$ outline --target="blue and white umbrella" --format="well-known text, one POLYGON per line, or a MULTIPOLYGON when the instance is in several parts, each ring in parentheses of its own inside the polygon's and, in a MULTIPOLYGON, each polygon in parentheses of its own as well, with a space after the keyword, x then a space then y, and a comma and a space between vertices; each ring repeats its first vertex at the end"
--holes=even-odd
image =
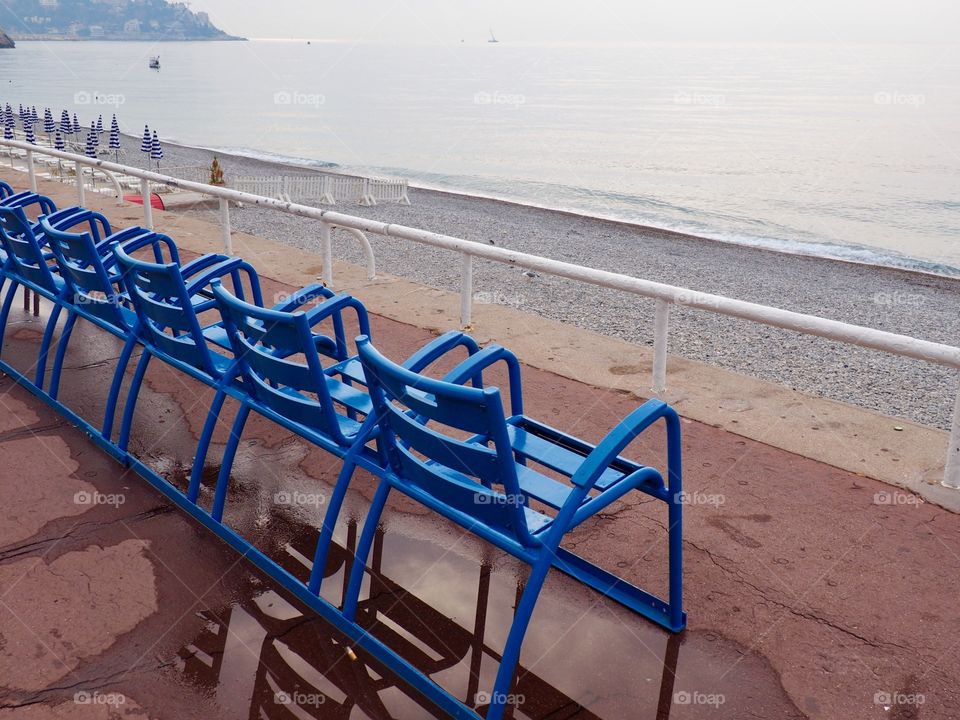
POLYGON ((119 164, 119 150, 121 147, 121 143, 119 126, 115 115, 114 114, 111 125, 109 140, 109 148, 115 150, 115 159, 119 164))
POLYGON ((96 158, 97 154, 97 149, 99 142, 95 124, 92 122, 86 139, 85 154, 87 157, 96 158))
POLYGON ((15 136, 14 135, 14 126, 12 122, 8 121, 4 123, 4 139, 9 140, 13 140, 15 136))
POLYGON ((56 129, 56 124, 54 120, 52 112, 49 107, 44 110, 43 129, 48 137, 48 141, 52 143, 52 135, 56 129))
POLYGON ((98 117, 96 124, 96 130, 98 134, 102 134, 104 131, 103 117, 101 113, 98 117))
POLYGON ((149 128, 146 124, 145 126, 141 142, 140 151, 146 155, 148 159, 147 162, 149 167, 151 153, 153 148, 152 139, 149 128))
POLYGON ((73 125, 73 133, 79 135, 82 133, 83 129, 75 112, 73 115, 72 127, 73 125))
POLYGON ((32 144, 36 144, 36 138, 32 121, 28 122, 25 129, 26 142, 32 144))
POLYGON ((37 123, 40 121, 40 117, 37 111, 36 105, 31 108, 30 115, 33 123, 37 123))
POLYGON ((163 150, 157 135, 156 131, 154 131, 152 137, 152 144, 150 156, 153 159, 157 161, 157 167, 159 170, 160 164, 160 160, 162 160, 164 156, 163 150))
POLYGON ((63 110, 60 118, 59 129, 63 134, 69 135, 73 134, 73 127, 68 110, 63 110))
POLYGON ((60 131, 57 131, 54 140, 54 149, 61 151, 63 151, 67 148, 63 137, 60 131))

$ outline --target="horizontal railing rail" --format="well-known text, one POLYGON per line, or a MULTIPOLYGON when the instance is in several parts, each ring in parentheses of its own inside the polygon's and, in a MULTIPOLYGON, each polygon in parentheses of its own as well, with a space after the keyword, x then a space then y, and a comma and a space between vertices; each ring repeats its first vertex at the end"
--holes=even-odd
MULTIPOLYGON (((37 189, 32 153, 46 154, 72 161, 80 164, 141 178, 142 195, 148 198, 151 181, 215 197, 220 200, 221 222, 225 251, 231 252, 229 202, 267 208, 319 221, 324 283, 333 285, 331 232, 334 227, 347 229, 360 240, 367 262, 368 278, 375 275, 374 255, 365 233, 406 240, 458 253, 461 259, 460 320, 463 327, 471 324, 473 296, 473 262, 476 257, 600 287, 618 290, 655 301, 653 376, 652 391, 661 395, 666 389, 667 356, 670 307, 678 305, 897 355, 960 370, 960 347, 925 340, 909 336, 669 285, 627 275, 588 267, 404 226, 367 219, 231 189, 182 180, 155 172, 57 151, 16 141, 0 140, 0 144, 26 151, 32 189, 37 189)), ((958 391, 955 403, 943 485, 960 490, 960 395, 958 391)), ((145 224, 152 228, 152 209, 148 201, 144 205, 145 224)))

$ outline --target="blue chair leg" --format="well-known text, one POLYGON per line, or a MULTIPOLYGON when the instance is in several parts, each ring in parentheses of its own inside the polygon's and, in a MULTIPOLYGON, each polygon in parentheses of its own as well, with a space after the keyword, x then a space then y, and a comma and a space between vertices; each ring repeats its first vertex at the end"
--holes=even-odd
POLYGON ((70 338, 77 319, 77 314, 72 311, 68 311, 68 317, 61 335, 59 339, 50 381, 49 394, 52 399, 57 399, 58 391, 62 368, 70 338))
POLYGON ((505 645, 491 695, 491 701, 486 714, 486 720, 501 720, 506 710, 510 692, 524 637, 551 564, 552 551, 545 546, 532 569, 515 612, 513 621, 505 645))
MULTIPOLYGON (((219 522, 222 519, 232 468, 243 430, 250 413, 250 407, 244 402, 240 408, 231 430, 230 436, 226 445, 217 481, 211 513, 213 518, 219 522)), ((198 475, 195 483, 192 477, 188 493, 188 499, 196 504, 199 492, 200 482, 200 476, 198 475)))
POLYGON ((188 492, 192 492, 192 501, 196 502, 206 458, 219 415, 227 396, 222 387, 218 387, 213 401, 210 406, 198 444, 192 468, 188 492))
POLYGON ((391 488, 388 482, 383 480, 380 484, 371 504, 353 560, 347 592, 345 594, 342 614, 348 620, 355 623, 358 603, 366 562, 376 535, 376 531, 391 488))
POLYGON ((54 302, 49 319, 44 332, 38 357, 35 384, 38 388, 42 389, 49 349, 53 339, 54 332, 62 307, 59 303, 54 302))
POLYGON ((685 623, 683 615, 682 584, 682 553, 683 549, 682 530, 682 506, 679 500, 679 493, 671 493, 671 498, 668 509, 669 535, 669 609, 671 625, 675 627, 682 627, 685 623))
POLYGON ((127 452, 135 407, 147 367, 152 354, 145 349, 137 365, 128 394, 121 425, 118 447, 123 452, 127 452))
POLYGON ((330 546, 335 526, 352 477, 356 467, 356 458, 364 449, 365 444, 377 429, 376 416, 370 415, 365 421, 348 453, 344 456, 343 464, 329 501, 315 552, 308 588, 313 594, 318 594, 323 580, 330 546))
POLYGON ((0 309, 0 353, 2 353, 2 349, 6 325, 8 320, 9 314, 15 295, 16 291, 20 284, 19 282, 11 278, 11 283, 3 302, 2 309, 0 309))
POLYGON ((103 427, 101 434, 104 439, 111 440, 114 420, 123 378, 137 342, 132 333, 125 343, 118 360, 118 365, 115 371, 107 399, 103 427))

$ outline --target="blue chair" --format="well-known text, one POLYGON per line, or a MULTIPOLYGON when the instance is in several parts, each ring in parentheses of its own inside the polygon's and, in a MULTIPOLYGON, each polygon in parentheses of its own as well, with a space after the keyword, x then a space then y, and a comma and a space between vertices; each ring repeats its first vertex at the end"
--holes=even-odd
MULTIPOLYGON (((114 251, 128 296, 137 316, 137 324, 129 342, 139 342, 145 347, 133 376, 121 422, 118 446, 121 453, 127 453, 135 406, 149 360, 153 356, 214 389, 215 393, 201 433, 189 483, 191 502, 196 502, 205 458, 225 399, 229 395, 245 402, 247 392, 235 382, 240 369, 233 355, 212 351, 211 347, 232 348, 231 340, 218 313, 215 322, 204 325, 199 318, 202 313, 216 309, 218 301, 211 294, 211 283, 229 277, 238 300, 245 303, 244 278, 249 286, 253 307, 262 308, 263 302, 259 279, 254 269, 242 259, 220 255, 204 256, 181 268, 175 263, 153 263, 133 258, 121 246, 115 246, 114 251)), ((312 286, 295 293, 293 298, 274 307, 274 311, 292 310, 322 293, 322 286, 312 286)), ((336 342, 328 339, 325 343, 331 346, 336 342)))
MULTIPOLYGON (((514 354, 495 344, 471 355, 438 381, 388 360, 363 336, 356 343, 379 428, 378 445, 387 462, 363 529, 342 610, 347 619, 354 622, 366 562, 389 491, 395 489, 531 565, 531 572, 514 616, 492 692, 488 719, 502 717, 525 633, 547 573, 552 566, 572 576, 601 593, 676 633, 685 627, 686 617, 682 609, 681 451, 680 422, 676 412, 663 403, 652 399, 629 415, 596 446, 523 415, 520 366, 514 354), (667 504, 669 520, 669 601, 661 600, 559 546, 570 531, 634 489, 667 504), (620 457, 620 453, 649 426, 661 419, 666 422, 668 486, 658 470, 620 457), (512 414, 506 417, 498 387, 483 387, 482 371, 502 361, 508 368, 512 414), (532 462, 566 478, 564 482, 535 469, 532 462)), ((346 461, 337 486, 347 484, 355 466, 346 461)))
POLYGON ((57 211, 57 207, 51 198, 31 191, 26 191, 16 192, 8 183, 3 183, 0 187, 0 205, 10 207, 22 207, 27 208, 36 204, 39 214, 48 214, 57 211))
POLYGON ((128 394, 121 425, 118 446, 121 452, 127 452, 135 407, 149 361, 154 356, 184 373, 215 389, 216 394, 208 415, 198 448, 194 471, 198 476, 229 384, 235 374, 233 358, 211 351, 207 334, 226 337, 220 319, 205 325, 201 323, 200 314, 215 308, 214 300, 208 296, 211 280, 229 276, 238 292, 243 293, 243 278, 247 280, 255 302, 262 305, 262 293, 256 271, 242 259, 220 255, 203 255, 185 269, 173 262, 163 263, 149 262, 132 257, 117 243, 113 248, 127 294, 136 314, 137 322, 128 344, 142 343, 144 349, 136 368, 128 394))
MULTIPOLYGON (((347 310, 354 315, 363 335, 370 332, 367 312, 361 303, 349 295, 334 293, 321 285, 313 285, 294 293, 288 301, 270 310, 245 302, 232 294, 217 280, 211 285, 236 359, 236 371, 242 382, 244 392, 238 395, 240 406, 222 460, 211 514, 218 522, 222 517, 231 468, 244 426, 251 409, 342 458, 352 446, 361 428, 359 415, 368 416, 371 408, 359 362, 346 343, 343 313, 347 310), (332 336, 317 332, 314 328, 328 320, 332 326, 332 336), (308 310, 300 309, 313 300, 323 301, 308 310), (291 356, 302 356, 303 360, 292 360, 291 356)), ((372 452, 364 451, 358 461, 371 469, 380 465, 372 452)), ((199 476, 195 474, 195 482, 188 491, 188 498, 196 502, 199 490, 199 476)))
MULTIPOLYGON (((36 386, 42 390, 48 353, 60 312, 67 299, 67 285, 57 273, 54 255, 45 249, 47 242, 42 225, 28 220, 22 203, 11 206, 0 204, 0 243, 5 254, 4 275, 10 282, 0 313, 0 350, 2 346, 6 325, 16 290, 21 285, 54 303, 44 331, 36 366, 36 386)), ((49 226, 62 229, 84 226, 98 240, 112 232, 109 223, 103 215, 80 208, 68 208, 45 215, 49 226)))
POLYGON ((168 261, 180 264, 178 249, 168 236, 139 227, 132 227, 113 234, 98 242, 91 233, 60 230, 50 224, 49 218, 43 217, 39 223, 56 260, 58 273, 66 285, 66 305, 68 317, 59 341, 48 393, 55 399, 58 393, 60 374, 71 334, 78 317, 83 318, 125 342, 116 368, 108 397, 102 433, 109 441, 123 377, 135 346, 130 340, 136 323, 136 317, 124 290, 112 247, 119 244, 128 254, 147 247, 152 249, 154 259, 158 262, 168 261))

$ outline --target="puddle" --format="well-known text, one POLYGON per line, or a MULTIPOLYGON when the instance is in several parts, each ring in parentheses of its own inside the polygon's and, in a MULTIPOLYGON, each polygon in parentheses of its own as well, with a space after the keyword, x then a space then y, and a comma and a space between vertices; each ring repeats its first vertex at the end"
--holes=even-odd
MULTIPOLYGON (((764 717, 779 718, 804 717, 788 700, 767 661, 717 634, 690 631, 674 637, 557 573, 545 587, 528 634, 514 688, 512 716, 518 720, 720 718, 764 717)), ((284 594, 252 574, 233 605, 201 612, 206 628, 178 653, 182 680, 199 688, 222 709, 224 717, 264 720, 342 718, 432 718, 438 713, 377 662, 360 651, 352 658, 345 639, 327 624, 284 598, 284 594)), ((392 516, 377 537, 358 618, 372 633, 441 685, 483 714, 523 575, 512 561, 482 562, 468 545, 441 543, 428 532, 429 519, 392 516), (404 531, 417 523, 419 534, 404 531)), ((312 527, 283 513, 271 513, 267 553, 299 577, 307 578, 316 535, 312 527)), ((338 604, 358 533, 356 521, 340 525, 325 573, 323 596, 338 604)))

